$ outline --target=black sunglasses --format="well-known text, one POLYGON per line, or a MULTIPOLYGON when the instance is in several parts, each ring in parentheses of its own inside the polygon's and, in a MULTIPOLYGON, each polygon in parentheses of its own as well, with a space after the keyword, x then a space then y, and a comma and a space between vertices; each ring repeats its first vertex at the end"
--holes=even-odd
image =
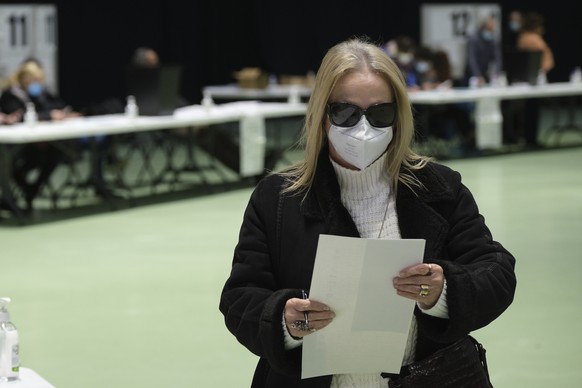
POLYGON ((328 114, 331 122, 335 125, 341 127, 351 127, 357 124, 363 115, 365 115, 369 123, 375 127, 388 127, 392 125, 396 116, 396 105, 395 101, 390 103, 382 103, 371 106, 367 109, 363 109, 355 105, 348 103, 332 103, 328 104, 328 114))

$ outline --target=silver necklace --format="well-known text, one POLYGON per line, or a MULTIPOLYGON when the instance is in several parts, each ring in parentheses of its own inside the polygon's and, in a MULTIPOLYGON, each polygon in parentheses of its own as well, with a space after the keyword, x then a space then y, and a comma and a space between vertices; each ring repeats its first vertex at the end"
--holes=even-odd
POLYGON ((380 239, 383 229, 387 215, 388 210, 390 202, 390 196, 388 196, 388 198, 384 214, 382 221, 381 227, 377 238, 380 239))

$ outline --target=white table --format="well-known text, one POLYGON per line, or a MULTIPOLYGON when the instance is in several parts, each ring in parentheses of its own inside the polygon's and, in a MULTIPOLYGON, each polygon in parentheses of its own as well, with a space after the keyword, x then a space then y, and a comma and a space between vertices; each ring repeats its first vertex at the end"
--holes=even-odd
POLYGON ((263 89, 242 88, 235 84, 227 85, 207 86, 203 88, 203 96, 214 99, 237 100, 259 100, 282 99, 286 99, 291 102, 299 102, 299 98, 307 98, 311 96, 312 88, 304 85, 269 85, 263 89))
MULTIPOLYGON (((142 116, 131 118, 121 115, 110 115, 74 118, 56 122, 38 122, 31 126, 25 123, 8 126, 0 126, 0 199, 6 200, 17 213, 16 202, 11 184, 12 158, 9 145, 25 144, 46 141, 55 141, 103 135, 115 135, 178 128, 197 127, 223 123, 238 122, 240 142, 239 167, 238 174, 242 177, 253 177, 264 173, 264 160, 266 141, 265 120, 272 118, 303 116, 306 110, 306 104, 298 103, 272 103, 253 101, 247 101, 219 105, 207 106, 194 105, 181 108, 175 111, 173 115, 165 116, 142 116)), ((150 163, 145 159, 144 164, 150 163)))
POLYGON ((475 111, 476 145, 478 149, 495 149, 502 146, 502 116, 500 106, 500 100, 559 97, 582 95, 582 83, 553 83, 539 86, 518 85, 503 87, 496 87, 492 86, 472 89, 456 89, 421 91, 409 92, 410 99, 413 104, 420 104, 437 105, 467 102, 475 102, 475 111))
POLYGON ((22 368, 21 366, 19 374, 19 379, 14 381, 6 382, 0 382, 0 388, 55 388, 54 385, 50 384, 35 372, 28 368, 22 368))
POLYGON ((255 160, 257 150, 264 148, 265 140, 264 121, 269 118, 274 118, 305 115, 306 104, 274 103, 248 101, 204 107, 199 105, 189 106, 177 109, 172 116, 141 116, 134 118, 129 118, 123 115, 110 115, 74 118, 56 122, 38 122, 31 126, 23 123, 10 126, 0 126, 0 144, 23 144, 42 141, 50 141, 79 138, 89 136, 122 134, 172 128, 179 128, 193 126, 199 126, 238 121, 240 125, 241 145, 241 161, 245 168, 240 172, 242 176, 250 176, 262 173, 262 160, 255 160))
MULTIPOLYGON (((547 84, 539 86, 532 86, 528 84, 503 87, 490 86, 472 89, 466 88, 457 88, 445 90, 415 91, 409 93, 410 99, 413 104, 437 105, 470 102, 475 103, 476 148, 481 149, 496 149, 502 146, 502 117, 500 106, 500 100, 539 98, 562 97, 582 95, 582 83, 569 83, 565 82, 547 84)), ((244 89, 232 84, 222 86, 208 86, 203 89, 207 96, 214 98, 221 98, 233 100, 258 99, 269 99, 284 98, 289 95, 289 87, 271 85, 265 89, 244 89)), ((300 90, 301 97, 310 96, 312 89, 303 85, 300 90)))

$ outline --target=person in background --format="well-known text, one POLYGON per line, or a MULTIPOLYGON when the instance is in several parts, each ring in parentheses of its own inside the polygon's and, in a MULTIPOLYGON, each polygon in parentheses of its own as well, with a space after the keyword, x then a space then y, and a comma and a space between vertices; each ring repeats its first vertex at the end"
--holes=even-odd
POLYGON ((523 21, 523 14, 518 10, 512 10, 508 16, 507 28, 506 28, 503 40, 504 47, 515 48, 517 44, 517 39, 520 33, 522 27, 523 21))
POLYGON ((251 387, 293 388, 298 387, 325 388, 402 386, 418 387, 421 380, 430 381, 430 386, 443 387, 443 379, 457 382, 446 387, 490 388, 487 374, 478 358, 470 333, 491 323, 512 303, 516 286, 515 259, 502 245, 494 240, 469 190, 462 182, 460 174, 413 151, 414 122, 406 83, 399 68, 378 46, 354 38, 332 47, 323 58, 308 105, 302 135, 305 159, 281 172, 272 174, 260 181, 251 196, 244 215, 230 273, 222 291, 219 308, 229 329, 238 341, 259 357, 251 387), (426 249, 418 264, 403 268, 397 277, 390 280, 396 294, 416 303, 400 374, 390 375, 380 373, 338 374, 301 380, 302 346, 304 338, 333 324, 336 313, 325 301, 305 298, 303 291, 310 287, 319 238, 321 234, 377 239, 426 239, 426 249), (464 345, 461 353, 451 352, 451 344, 464 345), (459 366, 470 364, 470 358, 477 362, 459 372, 459 366))
POLYGON ((395 39, 396 51, 394 61, 402 72, 405 78, 407 86, 411 90, 416 90, 420 89, 419 78, 415 63, 416 47, 415 41, 410 36, 400 36, 395 39))
MULTIPOLYGON (((415 109, 418 120, 417 133, 418 140, 422 141, 432 137, 446 140, 450 142, 448 151, 449 155, 463 154, 474 150, 474 132, 470 117, 474 105, 465 103, 457 103, 431 106, 417 105, 415 109)), ((448 53, 443 50, 433 50, 428 47, 422 47, 417 51, 416 60, 416 69, 419 76, 421 90, 443 90, 450 89, 453 85, 454 81, 448 53)))
MULTIPOLYGON (((540 67, 541 71, 545 75, 554 68, 554 56, 551 49, 543 37, 545 32, 543 16, 535 12, 529 12, 524 16, 521 31, 517 40, 517 49, 525 51, 538 51, 542 53, 540 67)), ((526 146, 536 148, 540 146, 538 142, 540 99, 530 98, 524 102, 525 107, 524 128, 524 135, 526 146)))
POLYGON ((466 74, 469 84, 473 84, 469 81, 474 77, 476 79, 479 86, 490 82, 492 77, 496 75, 501 71, 502 65, 502 55, 499 41, 496 35, 497 23, 493 17, 486 17, 480 24, 476 32, 467 39, 467 67, 466 74))
POLYGON ((19 110, 9 114, 2 113, 4 112, 0 112, 0 125, 9 125, 14 124, 21 121, 22 119, 23 111, 19 110))
POLYGON ((435 88, 439 85, 436 76, 436 72, 434 66, 434 52, 430 47, 422 46, 416 50, 414 59, 415 67, 415 71, 417 75, 417 83, 421 90, 430 90, 435 88))
POLYGON ((3 113, 8 114, 19 111, 24 112, 29 101, 33 103, 40 121, 60 120, 70 117, 79 117, 80 113, 72 111, 70 107, 59 97, 48 90, 45 83, 45 75, 44 71, 38 62, 33 59, 28 59, 21 64, 18 69, 7 81, 0 96, 0 105, 3 113))
MULTIPOLYGON (((4 114, 22 121, 29 102, 33 104, 40 121, 62 120, 69 117, 78 117, 80 114, 71 110, 69 106, 56 95, 47 90, 45 83, 45 73, 37 60, 30 59, 23 62, 15 73, 9 79, 0 96, 0 111, 4 114)), ((22 191, 27 205, 27 210, 32 210, 32 203, 42 188, 47 182, 63 156, 61 151, 48 141, 24 145, 14 157, 12 174, 15 181, 22 191), (34 170, 39 170, 36 179, 29 181, 30 173, 34 170)), ((18 121, 13 118, 12 123, 18 121)))
POLYGON ((145 68, 156 68, 160 66, 160 62, 159 57, 156 51, 149 47, 143 46, 137 48, 134 52, 132 58, 132 64, 135 66, 145 68))
POLYGON ((427 90, 438 89, 440 90, 452 88, 453 84, 453 77, 449 57, 446 51, 442 50, 433 50, 428 47, 422 47, 417 50, 415 57, 415 67, 419 82, 419 85, 422 90, 427 90))
POLYGON ((545 32, 543 16, 534 12, 526 14, 523 20, 523 24, 517 40, 517 47, 519 50, 530 51, 542 51, 541 66, 541 70, 545 73, 547 73, 554 68, 554 57, 551 49, 544 39, 543 36, 545 32))

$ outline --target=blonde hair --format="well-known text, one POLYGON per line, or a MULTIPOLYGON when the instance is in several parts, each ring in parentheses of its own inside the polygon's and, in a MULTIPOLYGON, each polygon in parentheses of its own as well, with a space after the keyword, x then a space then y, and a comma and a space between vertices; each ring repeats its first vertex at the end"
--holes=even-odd
POLYGON ((41 66, 37 62, 33 60, 29 60, 22 63, 16 71, 8 78, 6 82, 5 87, 21 87, 25 79, 32 79, 41 82, 45 82, 45 73, 41 66))
POLYGON ((315 79, 315 84, 308 106, 299 144, 305 148, 305 159, 279 173, 289 179, 289 184, 284 191, 290 193, 308 192, 313 182, 319 155, 327 140, 325 127, 326 109, 330 95, 339 80, 348 73, 361 72, 372 72, 383 78, 391 88, 397 105, 396 119, 393 125, 394 135, 388 149, 386 164, 392 188, 396 193, 397 183, 401 182, 413 190, 423 186, 412 173, 424 167, 432 159, 416 154, 411 147, 414 135, 414 127, 412 110, 405 81, 401 71, 385 52, 378 47, 360 38, 355 38, 338 44, 330 49, 323 59, 315 79))

